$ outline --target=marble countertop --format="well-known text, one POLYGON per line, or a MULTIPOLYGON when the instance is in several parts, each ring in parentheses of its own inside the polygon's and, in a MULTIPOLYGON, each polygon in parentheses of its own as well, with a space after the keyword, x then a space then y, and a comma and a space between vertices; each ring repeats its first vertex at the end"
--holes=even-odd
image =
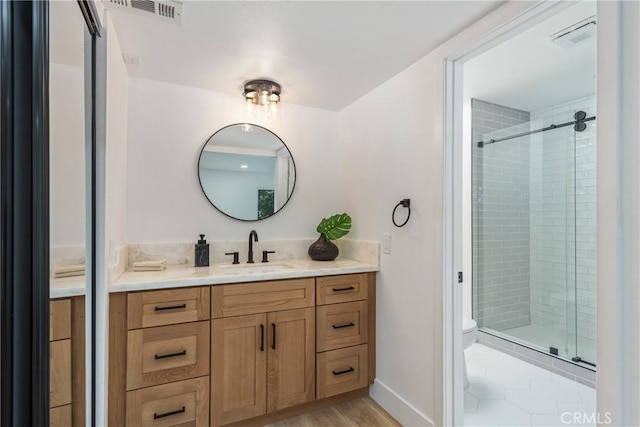
POLYGON ((50 285, 50 297, 51 299, 85 295, 86 291, 86 276, 78 276, 66 278, 51 278, 50 285))
POLYGON ((165 271, 147 272, 126 271, 110 288, 110 292, 135 291, 206 285, 225 284, 308 277, 358 273, 379 271, 378 265, 364 263, 352 260, 339 258, 334 261, 323 262, 306 259, 276 260, 269 263, 241 264, 236 265, 228 264, 219 264, 208 267, 176 266, 169 266, 165 271))

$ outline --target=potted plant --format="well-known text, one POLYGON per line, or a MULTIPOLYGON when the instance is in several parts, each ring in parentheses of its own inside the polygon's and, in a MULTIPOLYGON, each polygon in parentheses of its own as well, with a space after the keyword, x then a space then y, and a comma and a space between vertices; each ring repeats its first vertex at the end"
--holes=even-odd
POLYGON ((338 248, 332 241, 343 237, 349 233, 352 221, 350 216, 347 213, 337 214, 327 218, 323 218, 317 227, 317 231, 321 236, 308 248, 308 254, 312 260, 321 261, 332 261, 338 256, 339 252, 338 248))

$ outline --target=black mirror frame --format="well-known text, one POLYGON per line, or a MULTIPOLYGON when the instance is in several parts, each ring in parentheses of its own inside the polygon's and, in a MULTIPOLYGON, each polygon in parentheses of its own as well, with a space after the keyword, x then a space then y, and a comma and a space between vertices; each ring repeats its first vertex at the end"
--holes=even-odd
POLYGON ((294 193, 298 176, 298 171, 293 154, 285 142, 276 134, 272 131, 262 126, 246 122, 239 123, 235 123, 224 126, 213 133, 204 143, 200 151, 198 158, 197 172, 198 180, 202 193, 210 204, 219 212, 229 218, 240 221, 247 222, 254 222, 268 219, 281 212, 291 199, 294 193), (210 140, 218 133, 230 127, 238 126, 241 125, 248 125, 262 129, 270 133, 278 139, 288 151, 291 156, 291 160, 294 166, 295 176, 291 191, 286 201, 281 207, 268 217, 256 219, 243 219, 232 216, 223 211, 214 204, 205 191, 200 176, 200 164, 204 150, 210 140))

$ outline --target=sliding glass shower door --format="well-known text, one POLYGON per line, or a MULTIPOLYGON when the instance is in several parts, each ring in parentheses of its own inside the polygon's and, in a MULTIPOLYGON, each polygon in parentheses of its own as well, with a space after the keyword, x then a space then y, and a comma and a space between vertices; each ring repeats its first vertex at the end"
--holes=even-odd
POLYGON ((576 109, 566 108, 560 111, 543 111, 535 118, 510 127, 475 135, 473 150, 473 302, 474 316, 481 330, 567 359, 595 363, 595 120, 583 113, 575 117, 585 120, 574 124, 576 109))

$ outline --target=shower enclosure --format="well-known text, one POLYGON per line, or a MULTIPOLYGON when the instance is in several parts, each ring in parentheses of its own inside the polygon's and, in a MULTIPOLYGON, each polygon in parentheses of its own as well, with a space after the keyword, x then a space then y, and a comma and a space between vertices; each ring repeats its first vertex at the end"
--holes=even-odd
POLYGON ((591 97, 533 113, 508 108, 474 100, 472 106, 474 118, 473 135, 473 315, 482 331, 567 359, 595 366, 596 300, 595 280, 596 256, 595 238, 596 234, 596 130, 595 99, 591 97), (503 118, 502 124, 497 123, 497 117, 503 118), (492 116, 490 120, 475 119, 492 116))

